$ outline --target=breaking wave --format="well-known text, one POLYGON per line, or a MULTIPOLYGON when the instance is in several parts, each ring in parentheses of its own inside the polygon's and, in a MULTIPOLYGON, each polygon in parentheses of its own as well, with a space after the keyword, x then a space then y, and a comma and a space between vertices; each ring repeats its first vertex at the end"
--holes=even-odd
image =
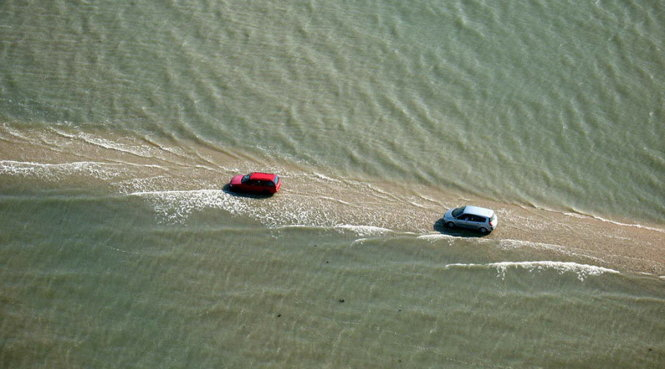
POLYGON ((596 266, 571 262, 551 261, 530 261, 512 262, 509 261, 505 262, 500 262, 484 264, 462 264, 464 263, 446 264, 445 269, 496 269, 497 275, 503 279, 508 271, 512 269, 522 269, 531 272, 538 271, 551 270, 556 271, 560 274, 571 272, 576 274, 578 279, 581 281, 590 276, 598 276, 606 273, 617 274, 620 272, 607 268, 596 266))
POLYGON ((82 161, 78 162, 57 163, 55 164, 6 160, 0 161, 0 175, 8 175, 28 177, 35 177, 43 180, 56 181, 66 176, 81 175, 106 180, 116 177, 122 173, 122 169, 118 167, 114 167, 107 163, 82 161))

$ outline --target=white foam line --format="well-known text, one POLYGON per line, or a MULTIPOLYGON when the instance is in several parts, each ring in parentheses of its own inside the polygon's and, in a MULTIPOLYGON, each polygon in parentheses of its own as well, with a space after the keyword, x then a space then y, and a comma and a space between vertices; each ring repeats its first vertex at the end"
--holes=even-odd
POLYGON ((49 127, 50 130, 63 137, 68 138, 75 138, 77 137, 73 134, 70 134, 65 132, 61 130, 56 127, 49 127))
POLYGON ((422 239, 431 241, 443 239, 452 239, 457 238, 454 236, 441 233, 431 233, 429 234, 425 234, 419 235, 418 234, 417 239, 422 239))
POLYGON ((563 214, 570 217, 583 218, 592 218, 604 222, 621 226, 632 227, 649 230, 658 232, 665 233, 665 229, 658 228, 632 223, 624 223, 608 219, 593 215, 584 215, 573 213, 567 212, 563 214))
POLYGON ((370 235, 380 235, 388 233, 412 235, 414 233, 408 232, 398 232, 391 229, 373 226, 361 225, 335 224, 337 225, 306 224, 286 224, 275 226, 274 229, 291 229, 289 228, 299 229, 304 228, 309 229, 332 230, 330 229, 346 230, 361 234, 361 236, 370 235))
POLYGON ((418 203, 412 200, 405 200, 406 202, 414 207, 422 209, 429 209, 429 207, 423 204, 418 203))
POLYGON ((560 274, 567 272, 572 272, 576 273, 579 280, 582 281, 588 276, 597 276, 606 273, 617 274, 621 272, 612 269, 596 266, 571 262, 549 261, 528 261, 514 262, 508 261, 506 262, 500 262, 484 264, 467 264, 459 263, 446 265, 444 269, 457 268, 466 268, 470 269, 479 268, 496 268, 498 275, 504 278, 508 269, 524 269, 530 271, 538 271, 550 269, 556 271, 560 274))
POLYGON ((148 136, 144 136, 143 139, 146 142, 161 150, 171 153, 177 156, 183 157, 187 159, 189 158, 184 150, 183 152, 183 148, 179 147, 174 147, 164 146, 154 139, 148 136))
POLYGON ((499 246, 505 249, 512 249, 524 247, 536 248, 540 249, 553 250, 560 252, 567 252, 566 248, 560 245, 544 243, 527 241, 523 240, 509 239, 499 239, 499 246))
POLYGON ((198 164, 193 166, 194 168, 207 170, 216 172, 219 171, 215 168, 203 165, 198 164))
POLYGON ((320 173, 316 172, 314 172, 313 175, 323 180, 334 182, 338 183, 341 182, 340 180, 332 178, 320 173))
POLYGON ((56 163, 50 163, 28 162, 8 160, 0 160, 0 163, 5 164, 11 164, 28 166, 49 167, 53 167, 71 165, 92 164, 97 165, 104 164, 101 162, 96 162, 82 161, 78 162, 56 163))
POLYGON ((127 196, 135 196, 144 197, 151 201, 156 211, 169 221, 176 222, 183 222, 194 211, 206 208, 219 208, 234 214, 243 214, 248 215, 276 228, 299 227, 325 228, 352 232, 361 237, 376 236, 395 232, 390 229, 376 226, 347 224, 331 224, 327 225, 316 221, 316 214, 312 213, 308 209, 300 211, 292 208, 289 212, 277 211, 272 211, 268 209, 255 209, 248 203, 248 199, 236 197, 223 192, 218 189, 203 189, 199 190, 180 190, 136 191, 127 193, 127 196), (304 219, 312 220, 311 224, 303 223, 304 219))
POLYGON ((88 143, 102 147, 107 149, 114 150, 131 154, 142 157, 151 157, 149 150, 147 150, 143 147, 139 146, 131 147, 126 146, 113 141, 101 138, 86 134, 79 134, 77 137, 88 143))
POLYGON ((155 196, 172 195, 195 194, 212 194, 219 195, 221 191, 218 189, 205 189, 201 190, 170 190, 148 191, 139 191, 128 193, 128 195, 133 196, 155 196))
POLYGON ((182 223, 195 211, 210 208, 223 209, 233 214, 245 213, 249 213, 248 207, 242 200, 229 195, 219 190, 208 189, 204 190, 177 190, 155 191, 142 191, 129 193, 128 196, 134 196, 143 197, 151 201, 154 209, 162 218, 168 222, 177 223, 182 223))
POLYGON ((22 139, 26 141, 29 141, 28 137, 25 136, 18 131, 10 127, 6 124, 3 124, 3 128, 11 135, 18 138, 22 139))
POLYGON ((284 229, 329 229, 330 227, 316 225, 298 224, 287 224, 283 225, 279 225, 271 228, 273 229, 279 230, 284 229))
POLYGON ((351 206, 352 204, 348 202, 343 200, 330 197, 326 196, 321 196, 320 199, 327 200, 339 203, 345 205, 351 206))
POLYGON ((379 235, 387 233, 392 233, 393 231, 389 229, 381 227, 372 226, 364 225, 357 225, 341 224, 339 225, 335 225, 334 228, 352 231, 362 237, 374 235, 379 235))
POLYGON ((0 161, 0 174, 28 176, 34 176, 40 178, 50 178, 54 176, 65 174, 83 174, 92 176, 103 179, 108 179, 118 175, 119 171, 111 171, 102 167, 109 165, 105 163, 81 161, 82 162, 50 163, 25 162, 6 160, 0 161))
POLYGON ((553 250, 559 253, 571 256, 580 256, 589 259, 597 261, 602 263, 606 262, 603 259, 581 253, 575 252, 568 248, 560 245, 536 242, 520 240, 510 239, 500 239, 498 245, 504 249, 512 249, 524 247, 534 248, 536 249, 553 250))

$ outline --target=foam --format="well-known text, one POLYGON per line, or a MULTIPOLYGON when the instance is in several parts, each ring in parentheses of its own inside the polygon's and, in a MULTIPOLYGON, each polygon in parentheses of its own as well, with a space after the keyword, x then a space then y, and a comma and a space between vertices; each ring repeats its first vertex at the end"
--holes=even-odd
POLYGON ((388 233, 392 233, 393 231, 389 229, 381 227, 362 225, 358 225, 340 224, 342 225, 337 225, 333 228, 339 229, 348 230, 353 232, 362 237, 372 236, 377 235, 382 235, 388 233))
POLYGON ((455 268, 472 269, 483 269, 496 268, 498 275, 504 280, 506 272, 510 269, 524 269, 530 271, 554 270, 562 274, 569 272, 575 273, 581 282, 588 276, 598 276, 606 273, 617 274, 620 272, 612 269, 596 266, 571 262, 551 261, 530 261, 512 262, 502 262, 483 264, 446 264, 445 269, 455 268))
POLYGON ((582 257, 603 263, 606 261, 597 257, 578 252, 573 251, 569 248, 560 245, 545 243, 521 240, 511 239, 500 239, 499 242, 499 248, 506 250, 515 249, 525 247, 542 250, 554 251, 560 254, 571 256, 582 257))
POLYGON ((326 200, 335 202, 344 205, 351 206, 353 205, 349 202, 339 199, 331 197, 325 196, 320 196, 319 198, 323 200, 326 200))
MULTIPOLYGON (((170 147, 162 145, 155 141, 145 138, 144 139, 149 145, 144 142, 137 142, 136 138, 131 139, 131 144, 119 142, 87 133, 69 133, 56 128, 50 128, 51 131, 62 138, 68 139, 68 143, 73 142, 70 140, 80 140, 88 144, 110 150, 147 158, 155 157, 157 153, 163 152, 167 152, 177 156, 183 156, 185 155, 182 149, 177 147, 170 147)), ((50 146, 58 146, 56 143, 50 146)), ((124 138, 125 142, 129 139, 124 138)))
POLYGON ((122 194, 139 194, 143 193, 147 194, 151 192, 157 192, 163 187, 165 183, 169 181, 170 177, 163 175, 157 175, 157 176, 138 178, 132 178, 122 181, 117 182, 113 184, 122 194))
POLYGON ((567 216, 583 219, 586 218, 592 218, 596 220, 616 225, 626 227, 633 227, 658 232, 665 233, 665 229, 657 228, 634 223, 625 223, 612 220, 604 218, 599 216, 591 215, 590 216, 567 212, 563 214, 567 216))
MULTIPOLYGON (((220 209, 236 215, 248 216, 270 227, 276 228, 297 227, 311 227, 353 232, 360 237, 384 235, 388 233, 395 233, 391 229, 377 226, 337 223, 325 216, 325 212, 319 212, 314 208, 298 205, 278 198, 267 200, 273 202, 271 206, 257 206, 255 199, 236 196, 217 189, 203 189, 201 190, 149 190, 130 192, 126 195, 145 198, 150 202, 161 221, 169 223, 183 223, 192 213, 206 209, 220 209)), ((149 181, 145 183, 138 183, 135 185, 150 185, 149 181)))
POLYGON ((130 154, 142 157, 151 157, 150 151, 143 146, 130 146, 122 144, 103 138, 94 136, 87 134, 81 134, 76 136, 86 142, 106 149, 113 150, 130 154))
MULTIPOLYGON (((140 191, 128 193, 129 196, 139 196, 145 198, 150 202, 161 221, 169 223, 183 223, 190 217, 192 213, 206 209, 219 209, 235 215, 241 215, 250 217, 269 227, 281 227, 288 225, 335 227, 336 225, 326 219, 325 214, 317 212, 315 210, 291 203, 286 204, 284 199, 276 198, 259 201, 263 204, 258 204, 256 199, 232 195, 218 189, 203 189, 201 190, 176 190, 140 191), (271 206, 263 206, 265 200, 271 202, 271 206)), ((359 227, 356 232, 363 232, 359 227)), ((348 229, 354 229, 350 225, 348 229)))
POLYGON ((83 175, 97 178, 107 180, 119 175, 123 172, 117 168, 110 168, 109 164, 97 162, 86 162, 88 161, 48 164, 50 163, 25 162, 6 160, 0 160, 0 175, 8 175, 28 177, 35 177, 47 180, 57 180, 63 176, 70 175, 83 175))
POLYGON ((515 249, 525 247, 548 250, 552 250, 563 253, 569 253, 569 251, 564 247, 560 245, 528 241, 513 239, 499 239, 499 247, 507 250, 511 249, 515 249))
POLYGON ((416 239, 421 239, 429 241, 435 241, 443 239, 449 240, 455 238, 457 237, 455 237, 450 235, 439 233, 433 233, 429 234, 418 235, 416 239))
POLYGON ((312 174, 320 179, 330 182, 338 183, 342 182, 338 179, 332 178, 318 172, 315 172, 312 174))
POLYGON ((127 195, 143 197, 149 200, 152 204, 155 211, 163 221, 170 223, 182 223, 195 211, 207 208, 216 208, 223 209, 231 213, 240 213, 247 212, 247 207, 242 201, 219 190, 167 190, 165 191, 142 191, 130 193, 127 195))
MULTIPOLYGON (((19 131, 14 129, 10 126, 5 123, 1 126, 3 126, 3 130, 10 134, 10 135, 23 140, 28 141, 28 138, 20 132, 19 131)), ((5 139, 5 137, 2 138, 5 139)))

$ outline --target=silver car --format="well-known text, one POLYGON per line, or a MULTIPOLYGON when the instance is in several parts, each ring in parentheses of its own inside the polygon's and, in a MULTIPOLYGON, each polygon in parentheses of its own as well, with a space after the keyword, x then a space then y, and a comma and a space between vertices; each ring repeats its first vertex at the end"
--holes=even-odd
POLYGON ((448 210, 444 215, 443 220, 445 225, 451 228, 456 227, 473 229, 485 234, 490 232, 496 228, 498 224, 498 220, 494 211, 490 209, 474 206, 467 205, 462 207, 448 210))

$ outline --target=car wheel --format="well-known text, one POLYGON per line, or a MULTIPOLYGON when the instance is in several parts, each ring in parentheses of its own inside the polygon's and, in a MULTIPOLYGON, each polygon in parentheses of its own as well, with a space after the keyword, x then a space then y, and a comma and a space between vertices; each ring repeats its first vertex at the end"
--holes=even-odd
POLYGON ((488 232, 488 230, 486 228, 482 227, 478 230, 483 234, 487 234, 488 232))
POLYGON ((448 228, 454 228, 455 226, 456 225, 452 222, 447 222, 446 225, 448 228))

